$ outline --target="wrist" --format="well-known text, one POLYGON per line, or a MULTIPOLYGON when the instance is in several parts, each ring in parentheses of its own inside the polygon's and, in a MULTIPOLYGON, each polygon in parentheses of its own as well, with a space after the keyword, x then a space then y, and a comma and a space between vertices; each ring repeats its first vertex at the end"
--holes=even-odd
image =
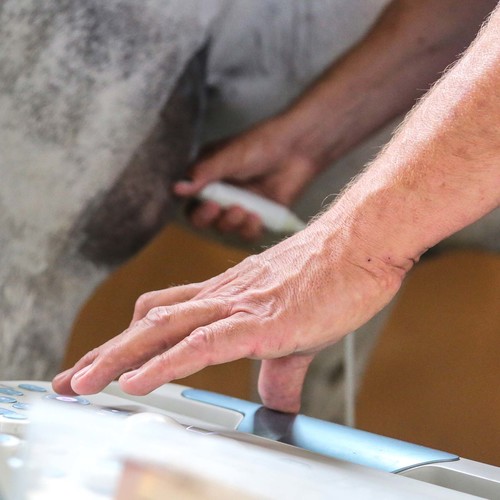
POLYGON ((324 233, 325 247, 341 253, 343 258, 355 267, 370 275, 377 283, 380 288, 380 293, 388 293, 392 296, 396 293, 407 274, 425 250, 417 249, 410 234, 406 232, 398 219, 400 212, 395 211, 396 217, 392 218, 389 214, 394 213, 391 196, 383 190, 360 194, 354 186, 341 196, 315 223, 320 234, 324 233))
POLYGON ((304 230, 294 236, 298 240, 294 244, 300 248, 301 243, 305 249, 304 254, 309 256, 309 270, 317 270, 317 280, 322 283, 321 293, 318 294, 318 300, 326 300, 328 311, 334 315, 332 333, 343 335, 358 328, 386 306, 398 291, 406 274, 405 270, 387 263, 370 243, 362 239, 350 223, 348 213, 342 209, 335 209, 335 213, 330 212, 331 218, 323 216, 317 219, 304 230), (344 315, 344 311, 349 311, 349 315, 344 315))

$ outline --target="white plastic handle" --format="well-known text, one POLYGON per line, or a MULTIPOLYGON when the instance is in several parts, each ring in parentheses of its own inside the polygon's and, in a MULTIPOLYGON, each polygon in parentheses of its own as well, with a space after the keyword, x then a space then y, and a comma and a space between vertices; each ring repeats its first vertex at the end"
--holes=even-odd
POLYGON ((286 207, 280 204, 256 194, 240 188, 227 184, 219 182, 216 182, 206 185, 198 195, 198 199, 214 201, 224 208, 234 205, 238 205, 250 212, 254 213, 260 217, 265 227, 272 232, 281 233, 295 233, 305 228, 305 223, 286 207))

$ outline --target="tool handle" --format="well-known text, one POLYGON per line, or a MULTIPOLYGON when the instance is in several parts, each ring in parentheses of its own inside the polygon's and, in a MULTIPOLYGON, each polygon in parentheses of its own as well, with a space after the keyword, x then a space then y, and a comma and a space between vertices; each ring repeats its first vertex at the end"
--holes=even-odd
POLYGON ((214 201, 224 208, 234 205, 238 205, 250 212, 254 213, 260 217, 265 227, 272 232, 281 233, 294 233, 304 229, 305 223, 286 207, 280 204, 252 192, 225 183, 217 182, 206 185, 198 195, 198 199, 214 201))

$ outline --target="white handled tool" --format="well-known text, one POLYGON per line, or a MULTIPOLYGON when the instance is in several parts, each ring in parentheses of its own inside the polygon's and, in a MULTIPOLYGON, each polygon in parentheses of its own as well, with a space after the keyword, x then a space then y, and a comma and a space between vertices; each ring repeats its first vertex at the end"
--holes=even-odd
POLYGON ((281 233, 294 233, 304 229, 305 223, 286 207, 280 204, 248 191, 235 186, 219 182, 215 182, 207 185, 198 195, 198 199, 213 201, 226 208, 232 205, 238 205, 247 210, 254 213, 260 217, 265 227, 272 232, 281 233))

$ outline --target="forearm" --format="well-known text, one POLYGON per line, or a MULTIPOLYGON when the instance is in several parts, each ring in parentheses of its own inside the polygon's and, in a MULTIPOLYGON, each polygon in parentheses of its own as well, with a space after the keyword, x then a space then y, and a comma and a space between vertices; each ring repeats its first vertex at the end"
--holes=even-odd
POLYGON ((369 34, 339 61, 326 71, 281 118, 281 122, 286 124, 283 130, 293 138, 291 142, 296 153, 313 158, 314 164, 322 168, 328 165, 391 119, 411 108, 417 98, 437 79, 439 75, 467 46, 474 37, 485 16, 493 9, 495 2, 488 0, 398 0, 389 6, 369 34))
POLYGON ((399 131, 370 167, 351 185, 334 205, 316 222, 321 231, 342 220, 346 231, 376 256, 373 262, 366 260, 367 268, 380 264, 393 266, 404 274, 425 250, 499 206, 500 201, 500 95, 500 12, 497 8, 486 27, 461 59, 423 99, 407 118, 399 131))

